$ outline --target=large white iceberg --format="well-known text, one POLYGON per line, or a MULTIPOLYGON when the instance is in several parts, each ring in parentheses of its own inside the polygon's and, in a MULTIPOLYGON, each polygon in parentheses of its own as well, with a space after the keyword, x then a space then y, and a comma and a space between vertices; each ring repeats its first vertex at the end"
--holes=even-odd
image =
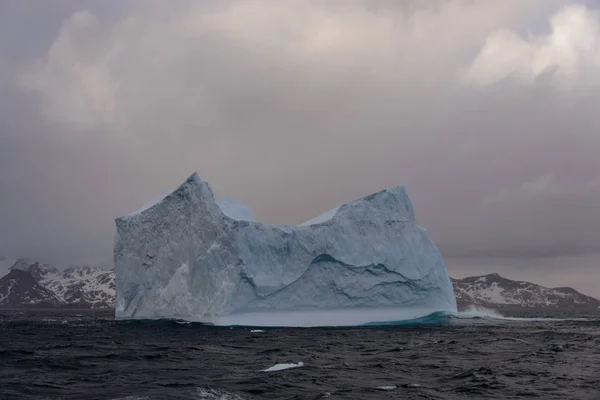
POLYGON ((225 324, 268 325, 341 325, 411 318, 435 311, 456 311, 456 302, 452 286, 438 250, 425 230, 416 224, 413 208, 403 186, 387 189, 345 204, 299 226, 275 226, 254 222, 252 214, 246 206, 232 199, 217 203, 209 184, 193 174, 186 182, 160 200, 132 214, 116 219, 117 229, 115 244, 116 286, 116 318, 173 318, 225 324))

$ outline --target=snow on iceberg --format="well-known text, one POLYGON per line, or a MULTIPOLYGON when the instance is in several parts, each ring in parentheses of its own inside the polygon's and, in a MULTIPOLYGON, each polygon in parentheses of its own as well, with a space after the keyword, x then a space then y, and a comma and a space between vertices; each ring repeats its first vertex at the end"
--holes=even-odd
POLYGON ((117 231, 115 242, 116 288, 116 317, 121 319, 138 318, 144 319, 173 318, 229 325, 279 326, 354 325, 375 321, 411 318, 437 311, 456 312, 456 302, 452 286, 438 250, 425 230, 416 224, 413 208, 403 186, 387 189, 345 204, 300 226, 275 226, 254 222, 252 214, 246 206, 231 199, 217 203, 209 184, 193 174, 185 183, 159 201, 133 214, 116 219, 117 231))
POLYGON ((223 213, 232 218, 236 220, 255 221, 254 216, 252 212, 248 206, 241 202, 228 196, 217 203, 223 213))

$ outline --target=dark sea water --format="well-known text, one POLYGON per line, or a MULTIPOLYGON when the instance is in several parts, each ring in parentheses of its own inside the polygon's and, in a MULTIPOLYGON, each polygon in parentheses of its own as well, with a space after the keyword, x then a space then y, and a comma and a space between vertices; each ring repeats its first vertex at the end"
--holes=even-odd
POLYGON ((567 319, 549 318, 509 320, 484 318, 448 319, 442 327, 425 325, 348 328, 263 329, 259 332, 251 332, 252 328, 223 328, 169 321, 114 321, 109 314, 97 313, 0 311, 0 399, 333 399, 516 399, 529 398, 552 399, 600 399, 600 315, 594 311, 588 315, 566 315, 567 319), (304 366, 275 372, 261 371, 277 364, 302 362, 304 366))

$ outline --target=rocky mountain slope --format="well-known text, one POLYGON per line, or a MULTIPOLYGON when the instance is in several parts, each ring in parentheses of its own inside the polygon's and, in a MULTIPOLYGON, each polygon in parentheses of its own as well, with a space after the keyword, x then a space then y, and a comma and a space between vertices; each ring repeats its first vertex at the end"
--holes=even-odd
POLYGON ((451 279, 459 307, 474 305, 494 308, 509 307, 539 308, 544 307, 556 307, 560 308, 571 307, 600 307, 600 300, 584 295, 569 287, 549 288, 528 282, 511 280, 496 274, 482 275, 458 279, 451 279))
MULTIPOLYGON (((2 259, 0 262, 10 263, 9 273, 0 279, 0 307, 10 308, 31 307, 115 308, 115 271, 86 266, 72 267, 62 270, 51 265, 28 261, 23 259, 17 260, 2 259)), ((504 278, 497 274, 484 275, 452 280, 459 308, 464 308, 472 305, 492 308, 515 307, 531 308, 554 307, 561 308, 600 307, 600 301, 568 287, 550 288, 523 281, 516 281, 504 278)))
POLYGON ((56 295, 51 291, 38 283, 29 272, 16 269, 11 271, 0 279, 0 306, 13 308, 22 307, 47 306, 52 307, 57 305, 61 302, 56 295))
POLYGON ((87 266, 71 267, 61 270, 51 265, 19 259, 11 266, 7 275, 0 280, 3 284, 0 288, 0 307, 24 307, 38 305, 57 307, 67 306, 85 308, 113 308, 115 300, 114 296, 115 290, 115 272, 87 266), (17 299, 24 299, 20 304, 17 299))

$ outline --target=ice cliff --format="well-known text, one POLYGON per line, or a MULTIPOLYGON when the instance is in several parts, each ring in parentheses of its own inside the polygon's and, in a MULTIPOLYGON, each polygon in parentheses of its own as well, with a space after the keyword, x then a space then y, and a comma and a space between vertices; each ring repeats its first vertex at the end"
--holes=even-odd
POLYGON ((116 318, 176 318, 214 322, 235 320, 235 315, 273 315, 299 311, 305 314, 328 312, 327 324, 344 324, 334 318, 351 310, 363 310, 365 322, 370 322, 370 310, 390 310, 391 314, 407 309, 456 311, 456 302, 452 285, 437 249, 425 230, 416 224, 413 208, 403 186, 387 189, 345 204, 299 226, 275 226, 254 222, 252 214, 246 206, 230 198, 217 203, 209 184, 194 174, 175 191, 135 213, 116 219, 117 231, 115 242, 116 288, 116 318))

